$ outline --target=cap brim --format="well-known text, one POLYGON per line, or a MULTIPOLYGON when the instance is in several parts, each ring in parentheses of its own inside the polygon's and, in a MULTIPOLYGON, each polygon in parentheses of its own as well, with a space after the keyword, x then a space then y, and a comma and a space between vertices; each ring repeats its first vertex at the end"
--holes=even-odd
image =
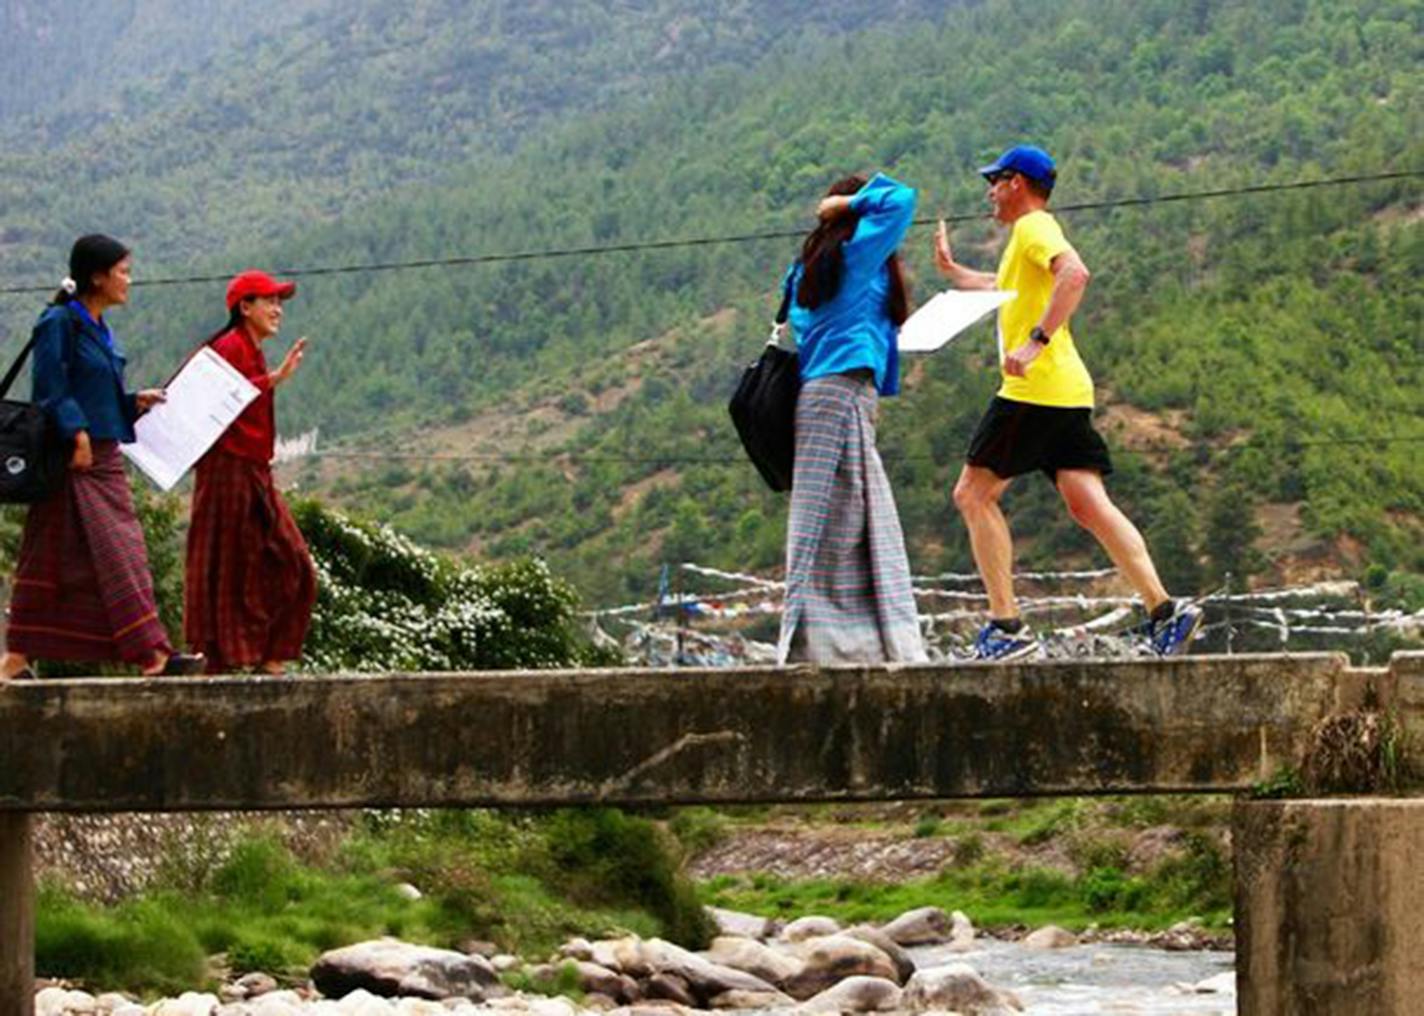
POLYGON ((277 296, 280 299, 285 300, 294 296, 297 290, 297 283, 289 281, 287 282, 279 283, 273 295, 277 296))
POLYGON ((978 175, 985 176, 1002 171, 1004 167, 1000 162, 996 161, 995 162, 979 168, 978 175))

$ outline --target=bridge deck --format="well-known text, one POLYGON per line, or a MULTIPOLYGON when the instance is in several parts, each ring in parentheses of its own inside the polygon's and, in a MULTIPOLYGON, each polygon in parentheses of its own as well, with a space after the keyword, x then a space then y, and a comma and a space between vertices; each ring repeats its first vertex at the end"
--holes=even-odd
POLYGON ((1167 661, 1038 662, 1025 665, 560 672, 321 677, 55 681, 12 685, 0 691, 0 811, 89 811, 313 808, 849 800, 1092 793, 1238 791, 1298 763, 1312 726, 1325 715, 1353 704, 1392 672, 1351 670, 1343 656, 1331 655, 1206 657, 1167 661))

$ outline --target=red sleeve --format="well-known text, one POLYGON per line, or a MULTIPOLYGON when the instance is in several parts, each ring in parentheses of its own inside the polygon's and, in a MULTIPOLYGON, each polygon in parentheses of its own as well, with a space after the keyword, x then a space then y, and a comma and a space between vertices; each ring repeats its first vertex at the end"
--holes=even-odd
POLYGON ((261 392, 270 391, 273 386, 264 362, 254 351, 249 341, 243 336, 231 330, 211 343, 212 349, 225 359, 237 369, 261 392))

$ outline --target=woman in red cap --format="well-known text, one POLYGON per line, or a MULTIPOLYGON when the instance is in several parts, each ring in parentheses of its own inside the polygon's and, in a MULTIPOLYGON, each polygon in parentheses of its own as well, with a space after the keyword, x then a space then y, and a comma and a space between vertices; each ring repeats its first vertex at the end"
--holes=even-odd
POLYGON ((136 515, 118 444, 135 441, 134 420, 164 397, 160 390, 128 391, 124 379, 126 358, 106 319, 107 310, 128 303, 132 255, 120 240, 93 233, 75 241, 69 259, 70 274, 38 320, 32 335, 34 401, 44 408, 69 449, 68 467, 57 489, 46 500, 32 505, 26 518, 11 599, 0 682, 34 677, 32 658, 85 662, 122 662, 138 666, 145 675, 196 673, 203 668, 201 659, 174 653, 158 614, 143 530, 136 515))
POLYGON ((189 646, 206 655, 209 674, 251 667, 277 675, 300 656, 316 597, 316 574, 307 546, 288 508, 275 486, 271 466, 275 445, 274 389, 293 375, 303 359, 306 339, 298 338, 276 369, 270 372, 260 346, 278 333, 283 317, 283 301, 295 294, 295 283, 279 281, 264 272, 252 270, 236 275, 227 289, 228 322, 209 339, 209 345, 255 385, 260 392, 197 465, 186 559, 184 628, 189 646))

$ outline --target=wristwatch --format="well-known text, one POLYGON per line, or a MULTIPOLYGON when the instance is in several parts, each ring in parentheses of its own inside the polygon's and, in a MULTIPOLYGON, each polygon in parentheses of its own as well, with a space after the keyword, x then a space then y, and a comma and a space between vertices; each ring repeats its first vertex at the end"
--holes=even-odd
POLYGON ((1037 342, 1045 346, 1049 344, 1050 340, 1050 336, 1044 332, 1040 326, 1034 326, 1029 335, 1029 340, 1037 342))

